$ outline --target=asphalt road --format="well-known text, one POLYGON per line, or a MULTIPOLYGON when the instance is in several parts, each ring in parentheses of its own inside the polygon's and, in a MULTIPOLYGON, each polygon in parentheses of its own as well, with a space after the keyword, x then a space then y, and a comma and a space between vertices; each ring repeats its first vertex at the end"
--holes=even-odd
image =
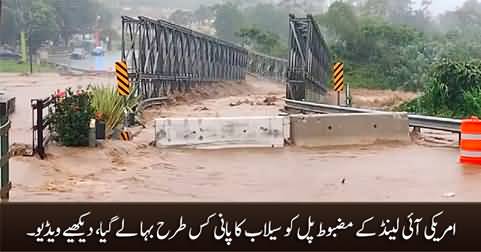
POLYGON ((85 59, 79 60, 70 59, 69 57, 49 57, 49 62, 59 65, 71 68, 75 70, 94 71, 101 71, 114 72, 114 63, 120 59, 120 51, 115 51, 113 52, 108 52, 103 56, 94 56, 88 55, 85 59))

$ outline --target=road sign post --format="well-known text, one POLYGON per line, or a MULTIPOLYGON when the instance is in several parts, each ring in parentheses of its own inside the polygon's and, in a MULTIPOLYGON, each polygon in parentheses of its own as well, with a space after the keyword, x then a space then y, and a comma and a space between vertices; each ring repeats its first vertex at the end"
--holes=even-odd
POLYGON ((119 61, 115 63, 116 76, 117 82, 117 90, 120 96, 124 96, 125 97, 129 95, 130 95, 130 85, 127 64, 125 61, 119 61))
POLYGON ((333 71, 333 75, 334 91, 337 92, 337 105, 340 106, 341 93, 344 89, 344 67, 343 63, 337 62, 339 63, 334 64, 333 71))
POLYGON ((129 96, 131 92, 131 84, 129 80, 129 78, 127 64, 125 61, 119 61, 115 63, 115 64, 117 83, 117 91, 120 96, 123 96, 124 102, 124 107, 125 109, 124 114, 124 118, 123 129, 121 133, 121 138, 127 141, 131 139, 128 136, 128 132, 126 132, 128 116, 127 105, 127 96, 129 96), (123 136, 127 136, 126 138, 123 136))

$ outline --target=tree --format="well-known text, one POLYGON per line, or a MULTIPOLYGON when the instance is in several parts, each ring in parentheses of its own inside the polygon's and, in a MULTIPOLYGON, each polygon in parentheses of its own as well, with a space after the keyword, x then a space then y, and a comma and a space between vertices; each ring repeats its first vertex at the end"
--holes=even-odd
POLYGON ((257 27, 262 30, 269 31, 277 35, 281 39, 282 43, 287 44, 289 33, 288 19, 289 11, 288 9, 276 6, 272 4, 257 4, 257 5, 247 8, 243 11, 245 14, 245 26, 253 26, 257 27))
POLYGON ((240 38, 235 35, 243 26, 244 22, 244 18, 240 9, 237 5, 228 2, 223 4, 215 6, 216 18, 214 22, 214 27, 216 31, 216 36, 222 39, 232 42, 239 42, 240 38))
POLYGON ((401 0, 403 1, 395 0, 366 0, 364 1, 358 1, 361 9, 361 13, 366 16, 373 16, 382 17, 391 22, 398 24, 405 24, 409 21, 413 11, 413 0, 401 0))
POLYGON ((462 7, 454 11, 447 12, 440 17, 441 27, 445 27, 445 30, 458 30, 463 32, 467 36, 471 34, 477 34, 481 26, 481 3, 476 0, 469 0, 464 3, 462 7))
POLYGON ((13 5, 13 1, 4 1, 2 5, 2 15, 0 25, 0 34, 3 36, 0 36, 0 44, 4 43, 5 44, 15 44, 17 38, 16 33, 17 35, 18 26, 16 20, 16 14, 15 9, 13 5))
POLYGON ((56 12, 54 8, 50 5, 48 0, 38 0, 34 1, 22 0, 17 0, 18 4, 18 10, 19 26, 22 31, 26 32, 29 37, 33 51, 40 47, 41 43, 49 39, 55 38, 59 30, 56 20, 56 12))
POLYGON ((55 9, 57 14, 57 22, 62 36, 65 41, 69 41, 72 35, 76 34, 92 32, 96 29, 99 30, 106 30, 110 29, 113 14, 97 1, 93 0, 72 1, 58 0, 49 0, 52 5, 55 9), (71 14, 75 12, 75 16, 71 14), (100 16, 100 20, 96 19, 100 16))
POLYGON ((193 13, 189 11, 179 10, 177 10, 171 14, 169 18, 169 20, 176 24, 186 26, 191 25, 193 21, 193 13))
POLYGON ((32 31, 32 36, 34 47, 38 47, 43 40, 56 40, 60 34, 63 39, 68 41, 73 34, 93 32, 95 30, 106 30, 110 29, 112 20, 112 13, 96 0, 69 1, 63 0, 5 0, 2 7, 4 12, 2 16, 2 23, 0 27, 1 35, 0 42, 5 42, 11 44, 15 44, 21 31, 28 32, 32 31))
POLYGON ((288 51, 287 47, 282 44, 278 35, 274 33, 261 30, 255 26, 250 28, 242 28, 236 35, 242 39, 242 44, 256 51, 269 55, 279 57, 285 57, 288 51))
POLYGON ((358 39, 359 33, 359 22, 358 18, 354 12, 352 5, 342 2, 336 2, 331 4, 328 10, 325 14, 319 16, 318 20, 321 25, 327 28, 331 35, 336 37, 336 39, 340 39, 344 43, 354 42, 358 39))
POLYGON ((315 14, 319 13, 323 11, 325 6, 326 0, 281 0, 279 4, 279 6, 290 11, 290 12, 295 14, 304 15, 308 13, 311 14, 315 14))
POLYGON ((194 11, 193 16, 194 21, 201 23, 205 21, 205 20, 212 19, 215 17, 215 14, 212 8, 204 5, 201 5, 199 8, 194 11))

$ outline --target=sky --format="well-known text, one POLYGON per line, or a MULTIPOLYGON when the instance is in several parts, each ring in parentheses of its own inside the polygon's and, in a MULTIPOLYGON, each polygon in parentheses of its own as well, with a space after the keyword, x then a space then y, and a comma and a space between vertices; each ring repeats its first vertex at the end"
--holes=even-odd
MULTIPOLYGON (((154 0, 158 3, 162 3, 161 5, 167 8, 177 8, 196 9, 200 4, 208 5, 224 1, 225 0, 154 0)), ((432 0, 432 5, 431 10, 432 14, 436 15, 446 11, 453 10, 462 5, 465 0, 432 0)), ((278 0, 248 0, 251 1, 261 1, 265 2, 274 1, 280 1, 278 0)), ((419 5, 421 4, 422 0, 413 0, 419 5)), ((328 2, 332 2, 336 0, 328 0, 328 2)), ((406 1, 404 0, 397 0, 400 1, 406 1)))
MULTIPOLYGON (((431 12, 436 15, 446 11, 454 10, 458 7, 459 7, 463 4, 465 0, 433 0, 432 3, 431 12)), ((416 0, 417 4, 421 5, 422 0, 416 0)), ((399 0, 402 1, 404 0, 399 0)))
MULTIPOLYGON (((440 14, 446 11, 449 11, 454 10, 461 6, 466 1, 464 0, 432 0, 431 12, 435 15, 440 14)), ((419 7, 421 4, 422 0, 414 0, 414 1, 419 7)), ((337 0, 328 0, 328 4, 333 2, 337 0)), ((403 0, 397 0, 400 1, 405 1, 403 0)))

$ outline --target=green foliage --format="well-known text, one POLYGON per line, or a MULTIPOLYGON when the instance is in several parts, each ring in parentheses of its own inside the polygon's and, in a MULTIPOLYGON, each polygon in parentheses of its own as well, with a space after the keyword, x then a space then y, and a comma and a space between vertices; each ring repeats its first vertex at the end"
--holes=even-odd
POLYGON ((55 102, 55 110, 49 112, 49 116, 51 121, 50 128, 52 135, 56 136, 56 140, 60 143, 66 146, 88 146, 89 142, 89 124, 91 119, 94 118, 94 113, 90 104, 89 96, 87 92, 82 90, 75 92, 70 89, 65 90, 65 95, 59 96, 54 96, 55 102))
POLYGON ((273 56, 280 56, 285 57, 287 54, 287 44, 289 32, 288 19, 289 10, 285 8, 271 4, 257 4, 253 6, 244 7, 231 2, 227 2, 214 6, 215 18, 214 27, 216 30, 216 36, 225 40, 239 43, 243 43, 255 48, 263 53, 271 54, 273 56))
POLYGON ((352 6, 343 2, 336 2, 330 6, 328 12, 318 17, 319 24, 327 29, 329 37, 328 42, 331 46, 331 51, 335 59, 346 63, 346 78, 352 86, 375 87, 415 90, 422 87, 422 83, 425 79, 425 74, 431 61, 424 53, 424 36, 411 27, 394 25, 380 19, 361 16, 357 16, 352 6))
POLYGON ((0 36, 0 42, 14 44, 18 38, 19 31, 24 31, 31 35, 32 43, 34 49, 38 48, 43 40, 55 38, 59 30, 59 27, 57 23, 57 14, 55 9, 51 4, 50 0, 39 0, 35 1, 23 0, 6 0, 4 4, 5 6, 5 16, 2 21, 0 28, 0 32, 3 36, 0 36))
POLYGON ((251 48, 256 51, 269 55, 279 57, 286 57, 287 51, 287 47, 282 44, 278 35, 271 32, 266 32, 259 29, 255 27, 251 28, 242 28, 239 33, 236 33, 236 36, 240 37, 244 46, 251 48))
POLYGON ((54 109, 50 109, 49 118, 51 120, 50 129, 52 135, 56 137, 56 140, 66 146, 87 146, 89 142, 88 137, 90 120, 97 116, 106 123, 106 127, 111 130, 120 125, 124 119, 125 111, 130 112, 139 101, 139 97, 135 95, 136 90, 132 90, 131 95, 127 97, 123 97, 119 96, 115 87, 107 86, 90 86, 88 91, 81 90, 74 92, 70 89, 66 89, 64 93, 59 92, 53 96, 56 102, 54 109))
POLYGON ((235 35, 244 25, 244 17, 241 11, 240 7, 232 3, 224 3, 226 4, 219 5, 215 7, 216 13, 216 18, 214 23, 214 27, 216 31, 216 36, 222 39, 233 42, 239 42, 240 39, 235 35))
POLYGON ((111 86, 96 86, 91 88, 90 96, 93 109, 96 113, 100 113, 102 116, 102 120, 104 120, 106 124, 107 129, 113 129, 120 125, 123 121, 124 117, 124 113, 126 109, 130 112, 132 112, 133 107, 139 102, 139 97, 135 95, 135 90, 132 91, 130 95, 126 98, 119 96, 115 87, 111 86))
POLYGON ((337 1, 330 5, 328 11, 324 15, 320 15, 318 18, 320 25, 326 27, 331 36, 335 36, 335 40, 339 39, 343 43, 355 43, 359 38, 359 21, 351 5, 343 2, 337 1))
POLYGON ((55 41, 60 33, 64 40, 69 40, 74 33, 85 33, 91 31, 98 23, 98 28, 104 30, 111 29, 112 13, 105 8, 99 1, 95 0, 70 1, 66 0, 4 0, 4 5, 5 13, 0 28, 0 42, 7 43, 14 45, 19 36, 19 32, 23 31, 31 34, 34 49, 38 48, 44 40, 50 40, 55 41))
POLYGON ((199 8, 194 11, 193 16, 194 21, 198 22, 202 22, 206 20, 211 19, 215 16, 214 12, 211 8, 204 5, 201 5, 199 8))
POLYGON ((181 10, 177 10, 170 15, 169 18, 170 21, 176 24, 185 26, 189 25, 193 22, 194 18, 193 12, 181 10))
POLYGON ((48 0, 49 4, 55 8, 57 15, 57 23, 59 26, 61 35, 65 40, 69 40, 74 33, 84 33, 90 30, 98 24, 100 29, 107 30, 111 27, 112 18, 112 13, 104 7, 105 6, 98 1, 94 0, 70 1, 60 0, 48 0), (96 19, 100 16, 100 20, 96 19))
POLYGON ((288 21, 289 10, 272 4, 257 4, 257 5, 247 8, 243 11, 245 18, 244 27, 255 27, 263 31, 267 31, 270 33, 275 35, 277 40, 279 40, 279 44, 287 44, 289 34, 289 30, 288 21))
MULTIPOLYGON (((30 67, 31 66, 27 63, 20 63, 20 64, 13 60, 0 60, 0 74, 1 72, 10 73, 24 73, 29 71, 30 67)), ((55 68, 51 65, 45 64, 33 64, 33 71, 36 72, 54 72, 55 68)))
POLYGON ((431 84, 426 87, 422 96, 415 100, 402 105, 402 109, 409 111, 423 114, 462 118, 472 116, 481 116, 481 61, 477 60, 468 62, 464 61, 455 61, 444 59, 435 66, 431 76, 431 84))

